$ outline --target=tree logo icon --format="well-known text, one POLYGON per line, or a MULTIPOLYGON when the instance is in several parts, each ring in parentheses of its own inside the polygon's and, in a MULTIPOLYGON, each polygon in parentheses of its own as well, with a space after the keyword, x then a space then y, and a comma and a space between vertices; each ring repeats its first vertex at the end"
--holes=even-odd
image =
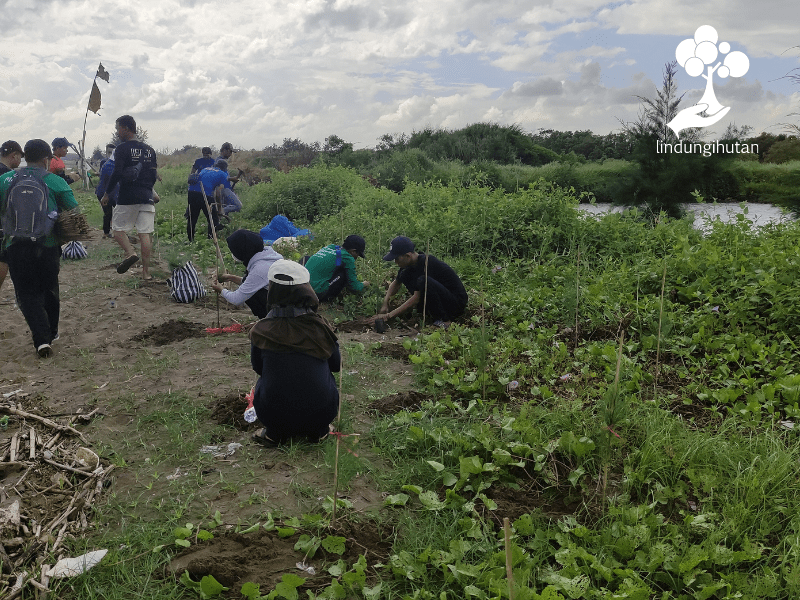
POLYGON ((718 122, 729 112, 730 107, 725 107, 717 100, 713 85, 713 77, 715 73, 721 78, 740 77, 746 74, 749 69, 749 58, 741 51, 731 51, 729 42, 718 42, 718 34, 714 27, 702 24, 696 31, 693 38, 683 40, 676 48, 676 60, 691 77, 701 76, 707 80, 704 94, 697 104, 681 111, 667 124, 678 136, 681 130, 691 127, 707 127, 718 122), (719 61, 720 55, 724 55, 724 59, 719 61))

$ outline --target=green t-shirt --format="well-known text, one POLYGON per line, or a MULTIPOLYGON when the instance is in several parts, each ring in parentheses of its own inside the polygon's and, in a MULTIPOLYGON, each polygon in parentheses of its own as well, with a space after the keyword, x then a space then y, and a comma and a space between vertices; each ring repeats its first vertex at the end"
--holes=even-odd
MULTIPOLYGON (((316 294, 320 295, 326 292, 329 286, 330 280, 336 267, 336 254, 337 245, 331 244, 321 249, 309 259, 305 266, 308 270, 310 275, 310 283, 316 294)), ((347 287, 353 291, 360 292, 364 289, 363 283, 358 280, 355 268, 355 259, 347 250, 341 249, 341 260, 347 274, 347 287)))
MULTIPOLYGON (((47 173, 43 179, 49 190, 48 211, 62 211, 69 210, 78 206, 72 190, 64 179, 52 173, 47 173)), ((5 213, 8 190, 16 171, 11 171, 0 176, 0 219, 5 213)), ((46 235, 43 245, 47 247, 56 247, 60 245, 58 238, 54 234, 46 235)), ((7 248, 14 242, 13 238, 7 236, 3 241, 3 246, 7 248)), ((18 171, 33 170, 37 167, 23 167, 18 171)))

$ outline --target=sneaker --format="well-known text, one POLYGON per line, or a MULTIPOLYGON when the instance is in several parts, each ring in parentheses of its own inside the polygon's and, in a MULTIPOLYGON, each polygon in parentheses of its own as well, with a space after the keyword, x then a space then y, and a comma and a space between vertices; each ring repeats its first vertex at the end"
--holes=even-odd
POLYGON ((37 348, 37 352, 40 358, 46 358, 50 357, 52 353, 52 349, 50 344, 42 344, 37 348))
POLYGON ((60 339, 60 336, 58 332, 56 332, 53 338, 51 343, 60 339))

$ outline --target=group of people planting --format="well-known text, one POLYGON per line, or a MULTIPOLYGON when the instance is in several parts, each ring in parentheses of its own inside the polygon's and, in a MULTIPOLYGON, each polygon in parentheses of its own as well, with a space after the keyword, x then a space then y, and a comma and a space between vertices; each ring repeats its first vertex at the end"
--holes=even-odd
MULTIPOLYGON (((317 312, 321 301, 331 301, 348 291, 360 293, 371 284, 357 278, 355 259, 365 257, 366 243, 360 235, 349 235, 341 245, 329 244, 300 263, 288 260, 266 244, 258 233, 241 229, 228 236, 226 242, 233 256, 247 267, 244 277, 227 274, 212 277, 211 287, 233 305, 247 305, 259 319, 250 332, 252 369, 260 376, 254 390, 253 408, 263 427, 252 439, 270 447, 298 437, 314 441, 325 439, 338 412, 339 394, 333 375, 341 366, 340 350, 334 328, 317 312), (236 291, 224 289, 222 282, 238 284, 236 291)), ((47 170, 53 154, 46 141, 30 140, 22 150, 16 142, 6 142, 0 149, 0 194, 0 215, 4 233, 0 269, 0 286, 7 262, 19 306, 31 331, 34 346, 40 358, 52 356, 52 343, 57 340, 60 311, 58 282, 61 248, 52 226, 54 214, 77 207, 73 192, 65 180, 47 170), (28 166, 18 168, 23 156, 28 166)), ((125 253, 117 273, 124 273, 139 260, 127 236, 135 227, 140 239, 144 278, 149 280, 150 236, 154 232, 156 159, 153 149, 136 139, 136 123, 128 114, 116 120, 117 132, 122 142, 113 149, 101 170, 103 189, 97 193, 103 207, 113 206, 108 230, 104 210, 104 233, 111 233, 125 253)), ((467 302, 467 291, 452 268, 436 257, 416 252, 413 242, 405 236, 394 237, 383 261, 394 261, 400 269, 387 291, 378 314, 368 320, 372 323, 397 317, 416 307, 442 328, 464 313, 467 302), (404 285, 411 296, 399 306, 391 309, 391 300, 404 285)), ((205 187, 204 172, 214 186, 232 182, 227 176, 224 152, 233 153, 231 144, 223 145, 223 156, 209 166, 211 151, 206 147, 192 170, 200 173, 199 184, 205 187)), ((208 190, 201 206, 190 187, 187 231, 191 240, 200 211, 209 219, 209 235, 219 225, 213 211, 207 211, 208 190)))

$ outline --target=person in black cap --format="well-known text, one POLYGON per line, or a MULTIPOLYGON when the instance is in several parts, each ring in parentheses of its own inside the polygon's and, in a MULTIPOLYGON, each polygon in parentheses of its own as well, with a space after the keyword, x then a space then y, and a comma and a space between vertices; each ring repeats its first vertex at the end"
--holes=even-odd
POLYGON ((223 298, 232 304, 239 306, 246 304, 259 319, 266 317, 267 313, 267 290, 269 282, 268 276, 270 267, 283 256, 270 247, 265 247, 264 242, 259 234, 248 230, 240 229, 228 236, 226 242, 234 257, 246 265, 246 272, 244 278, 231 274, 221 274, 212 279, 211 287, 218 293, 222 294, 223 298), (240 286, 237 290, 231 291, 224 289, 220 282, 234 282, 240 286))
MULTIPOLYGON (((16 141, 10 140, 3 143, 0 147, 0 174, 6 173, 18 168, 24 155, 23 149, 16 141)), ((3 233, 0 227, 0 289, 8 273, 8 266, 6 258, 6 251, 2 242, 3 238, 3 233)))
POLYGON ((404 313, 416 306, 424 309, 426 315, 434 319, 434 326, 447 327, 450 321, 463 314, 468 300, 467 293, 459 277, 450 266, 433 256, 416 252, 413 242, 408 237, 400 236, 392 240, 389 253, 382 257, 384 261, 394 261, 400 268, 396 279, 390 284, 379 312, 372 320, 381 319, 387 320, 404 313), (400 289, 401 283, 413 295, 401 305, 390 311, 390 300, 400 289))
POLYGON ((370 285, 368 281, 360 282, 357 277, 354 260, 358 257, 364 258, 365 240, 359 235, 349 235, 340 246, 332 244, 322 248, 304 263, 310 274, 310 283, 321 302, 331 301, 341 293, 345 287, 358 294, 370 285))
POLYGON ((67 183, 71 183, 76 180, 66 173, 66 165, 62 159, 67 155, 68 151, 69 143, 67 139, 63 137, 57 137, 52 142, 52 157, 49 164, 49 171, 64 179, 67 183))
POLYGON ((58 238, 51 232, 34 238, 28 216, 17 221, 18 211, 7 211, 9 203, 17 203, 21 206, 31 206, 26 202, 37 189, 44 191, 37 182, 41 182, 47 187, 47 204, 48 216, 54 213, 69 210, 78 206, 71 189, 66 182, 54 174, 48 173, 47 169, 52 153, 49 145, 42 139, 34 139, 27 142, 24 149, 26 167, 0 176, 0 216, 4 219, 6 236, 2 242, 7 251, 7 260, 19 307, 30 329, 34 346, 39 356, 43 359, 52 355, 51 344, 60 337, 58 331, 60 315, 59 280, 61 248, 58 238))

